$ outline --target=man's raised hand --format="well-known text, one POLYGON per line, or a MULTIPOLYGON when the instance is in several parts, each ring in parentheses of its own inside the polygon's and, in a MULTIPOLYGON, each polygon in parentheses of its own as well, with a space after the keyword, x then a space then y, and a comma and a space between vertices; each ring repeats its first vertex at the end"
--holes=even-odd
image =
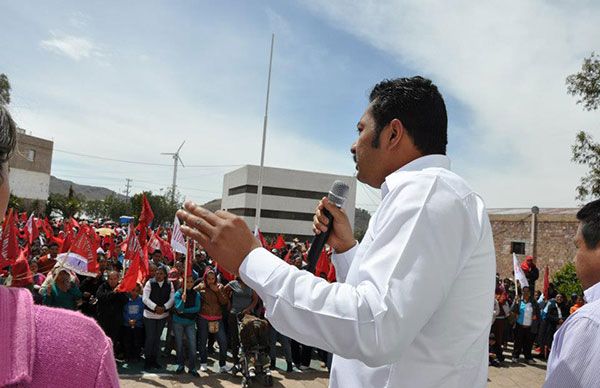
POLYGON ((242 218, 228 212, 220 210, 215 213, 201 207, 190 201, 185 201, 184 208, 178 211, 177 216, 186 223, 181 228, 182 233, 200 243, 208 253, 212 257, 229 272, 237 275, 241 264, 244 259, 253 249, 261 247, 260 243, 254 236, 242 218))

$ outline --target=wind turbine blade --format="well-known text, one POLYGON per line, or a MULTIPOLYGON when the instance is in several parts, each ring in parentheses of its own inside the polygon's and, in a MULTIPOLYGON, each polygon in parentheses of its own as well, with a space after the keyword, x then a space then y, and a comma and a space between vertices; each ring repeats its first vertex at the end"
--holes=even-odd
POLYGON ((178 155, 177 157, 182 166, 182 167, 186 167, 185 166, 182 160, 178 155))
POLYGON ((171 155, 171 156, 176 154, 174 153, 159 153, 162 155, 171 155))
POLYGON ((178 154, 181 149, 183 146, 185 142, 185 140, 184 140, 178 149, 176 153, 178 154))

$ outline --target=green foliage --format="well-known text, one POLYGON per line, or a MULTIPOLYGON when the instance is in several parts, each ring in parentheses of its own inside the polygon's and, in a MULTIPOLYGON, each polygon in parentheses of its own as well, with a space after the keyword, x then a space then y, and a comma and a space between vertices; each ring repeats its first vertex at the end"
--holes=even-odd
POLYGON ((0 105, 8 105, 10 102, 10 92, 11 88, 10 83, 7 76, 3 73, 1 73, 0 76, 0 105))
POLYGON ((575 266, 573 262, 567 262, 561 269, 554 274, 552 281, 557 291, 567 297, 574 293, 580 295, 584 292, 581 284, 577 277, 576 272, 575 266))
POLYGON ((175 196, 175 202, 171 202, 171 195, 169 190, 163 195, 155 195, 148 191, 148 192, 139 193, 130 198, 134 216, 139 219, 142 206, 142 196, 145 194, 152 209, 155 217, 153 221, 153 225, 161 225, 167 222, 170 223, 173 221, 176 211, 181 208, 182 204, 179 199, 179 195, 175 196))
POLYGON ((600 105, 600 60, 593 51, 589 58, 585 58, 580 72, 568 76, 566 79, 568 93, 575 96, 580 96, 576 103, 584 105, 584 109, 588 110, 596 110, 600 105))
MULTIPOLYGON (((576 189, 577 194, 576 199, 582 202, 592 199, 600 197, 600 144, 595 142, 590 134, 580 131, 576 136, 576 141, 572 148, 572 161, 579 164, 588 166, 588 173, 580 179, 580 184, 576 189)), ((568 93, 579 97, 577 104, 583 104, 585 109, 589 111, 598 109, 600 106, 600 60, 596 54, 592 53, 589 58, 585 58, 580 72, 568 76, 566 80, 568 93)))
POLYGON ((69 196, 54 193, 49 196, 46 207, 46 215, 50 216, 53 211, 60 213, 64 218, 75 217, 83 208, 85 200, 80 196, 73 194, 70 189, 69 196))
POLYGON ((23 212, 23 204, 21 198, 20 198, 16 196, 11 193, 9 197, 9 198, 8 208, 11 208, 19 212, 23 212))
POLYGON ((589 169, 586 175, 580 178, 580 185, 576 188, 577 194, 576 199, 582 202, 586 202, 587 200, 600 197, 600 143, 595 142, 591 135, 581 131, 576 135, 576 142, 572 147, 572 161, 583 165, 587 165, 589 169))

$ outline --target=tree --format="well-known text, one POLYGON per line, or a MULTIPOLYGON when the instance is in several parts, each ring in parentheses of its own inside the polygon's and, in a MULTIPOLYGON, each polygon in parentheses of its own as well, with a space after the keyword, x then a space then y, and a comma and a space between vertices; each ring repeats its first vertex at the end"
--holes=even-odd
POLYGON ((84 199, 76 194, 70 189, 69 197, 61 194, 54 193, 49 196, 46 207, 46 215, 50 217, 53 210, 59 213, 65 218, 73 217, 83 209, 84 199))
POLYGON ((7 76, 3 73, 1 73, 0 76, 0 105, 8 105, 10 102, 10 92, 11 88, 10 83, 7 76))
POLYGON ((557 291, 562 294, 567 298, 574 293, 582 296, 583 289, 581 284, 577 277, 575 266, 573 262, 567 262, 561 269, 554 274, 552 281, 557 291))
POLYGON ((174 218, 176 211, 181 208, 182 204, 179 199, 179 195, 175 196, 176 200, 174 204, 171 201, 171 195, 169 190, 163 195, 155 195, 148 191, 147 192, 139 193, 134 195, 131 200, 131 204, 134 216, 138 219, 140 214, 142 205, 142 196, 145 194, 152 209, 155 217, 152 224, 155 226, 164 224, 166 222, 172 222, 174 218))
MULTIPOLYGON (((588 173, 580 179, 580 184, 577 188, 577 199, 584 202, 588 199, 600 197, 600 143, 595 143, 591 135, 581 130, 576 136, 576 142, 572 147, 572 161, 589 167, 588 173)), ((566 80, 568 93, 574 96, 578 96, 577 104, 583 104, 586 111, 597 110, 600 105, 600 58, 593 52, 589 58, 585 58, 580 72, 568 76, 566 80)))

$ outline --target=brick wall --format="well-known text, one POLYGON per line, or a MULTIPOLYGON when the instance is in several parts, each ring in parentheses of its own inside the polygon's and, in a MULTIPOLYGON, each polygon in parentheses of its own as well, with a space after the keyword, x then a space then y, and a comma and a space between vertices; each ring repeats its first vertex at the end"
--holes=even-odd
MULTIPOLYGON (((575 215, 575 209, 564 214, 546 214, 542 212, 538 215, 537 230, 537 264, 540 269, 540 281, 543 276, 543 268, 548 264, 550 271, 550 277, 568 261, 572 261, 575 254, 575 248, 573 241, 578 225, 575 215)), ((505 215, 501 214, 490 214, 496 252, 497 272, 503 277, 512 277, 512 262, 511 241, 525 241, 525 255, 517 255, 520 261, 524 260, 526 255, 532 255, 531 226, 531 213, 505 215)))

